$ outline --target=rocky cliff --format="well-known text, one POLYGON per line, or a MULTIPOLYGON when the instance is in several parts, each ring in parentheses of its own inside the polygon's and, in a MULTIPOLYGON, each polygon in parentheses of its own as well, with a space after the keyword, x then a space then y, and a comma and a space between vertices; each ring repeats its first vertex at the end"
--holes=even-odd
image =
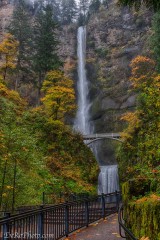
MULTIPOLYGON (((145 9, 144 6, 138 13, 134 9, 130 9, 126 7, 119 7, 116 0, 112 0, 107 7, 102 6, 97 14, 92 15, 87 26, 87 70, 91 88, 90 97, 92 100, 91 115, 91 119, 94 123, 95 128, 95 132, 118 132, 123 130, 124 124, 120 121, 120 117, 126 111, 134 109, 136 102, 136 95, 131 92, 131 88, 129 80, 130 74, 130 68, 129 66, 131 61, 136 55, 143 54, 149 55, 149 41, 152 13, 145 9)), ((114 153, 114 147, 112 143, 106 140, 106 143, 100 144, 98 157, 101 164, 114 164, 115 160, 114 153)))
POLYGON ((12 15, 13 11, 13 6, 12 4, 8 4, 8 2, 4 2, 3 0, 3 4, 0 5, 0 41, 2 38, 2 36, 5 31, 6 31, 6 27, 7 27, 12 15))

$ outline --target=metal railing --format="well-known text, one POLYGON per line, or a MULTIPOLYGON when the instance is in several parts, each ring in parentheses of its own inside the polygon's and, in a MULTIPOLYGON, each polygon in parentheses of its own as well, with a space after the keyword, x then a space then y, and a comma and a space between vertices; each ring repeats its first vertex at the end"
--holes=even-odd
POLYGON ((109 194, 105 195, 103 194, 99 196, 92 198, 87 198, 82 200, 63 203, 61 204, 49 206, 42 206, 37 209, 22 213, 11 216, 8 215, 0 221, 0 239, 6 240, 9 239, 37 239, 56 240, 68 235, 74 231, 83 227, 87 226, 91 223, 107 216, 118 211, 119 204, 120 198, 120 192, 116 192, 109 194))
POLYGON ((120 236, 123 238, 127 238, 127 237, 132 240, 138 240, 133 234, 124 224, 125 220, 124 222, 123 215, 123 204, 119 209, 118 216, 119 228, 120 236), (122 228, 123 230, 124 231, 126 236, 125 237, 122 233, 122 228))
MULTIPOLYGON (((61 192, 56 194, 54 193, 49 193, 43 192, 42 198, 43 200, 43 205, 46 204, 65 203, 63 202, 68 201, 75 201, 80 200, 85 198, 94 197, 88 193, 77 193, 79 194, 75 193, 65 193, 61 192), (55 199, 56 197, 56 201, 55 199)), ((97 196, 98 195, 96 195, 93 196, 97 196)))

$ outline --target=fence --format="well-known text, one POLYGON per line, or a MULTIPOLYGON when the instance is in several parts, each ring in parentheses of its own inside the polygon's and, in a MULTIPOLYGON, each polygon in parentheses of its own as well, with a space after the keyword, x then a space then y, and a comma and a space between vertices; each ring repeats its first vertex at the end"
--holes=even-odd
POLYGON ((7 216, 0 221, 0 239, 6 240, 9 239, 37 239, 56 240, 66 236, 76 230, 89 225, 91 223, 107 216, 118 211, 119 204, 120 198, 120 192, 116 192, 110 194, 98 196, 94 198, 90 198, 82 199, 78 201, 68 202, 57 205, 47 206, 42 206, 38 209, 11 216, 7 216))
POLYGON ((133 240, 138 240, 132 233, 124 224, 123 213, 123 204, 119 209, 118 215, 119 227, 120 236, 123 238, 125 238, 133 240), (125 237, 122 233, 122 228, 124 231, 126 236, 125 237))

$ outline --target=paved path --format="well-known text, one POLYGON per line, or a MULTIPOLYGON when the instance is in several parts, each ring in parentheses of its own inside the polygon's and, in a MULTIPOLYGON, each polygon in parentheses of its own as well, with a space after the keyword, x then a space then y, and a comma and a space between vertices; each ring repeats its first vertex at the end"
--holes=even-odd
POLYGON ((115 214, 108 217, 104 220, 101 220, 92 224, 90 224, 88 228, 84 228, 75 232, 67 238, 64 239, 67 240, 115 240, 122 239, 119 234, 119 227, 117 218, 118 218, 117 214, 115 214))

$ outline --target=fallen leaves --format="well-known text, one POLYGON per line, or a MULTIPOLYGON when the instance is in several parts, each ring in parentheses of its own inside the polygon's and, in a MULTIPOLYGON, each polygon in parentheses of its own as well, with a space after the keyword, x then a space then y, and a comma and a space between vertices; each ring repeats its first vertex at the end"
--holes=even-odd
POLYGON ((143 237, 139 240, 150 240, 149 237, 143 237))

